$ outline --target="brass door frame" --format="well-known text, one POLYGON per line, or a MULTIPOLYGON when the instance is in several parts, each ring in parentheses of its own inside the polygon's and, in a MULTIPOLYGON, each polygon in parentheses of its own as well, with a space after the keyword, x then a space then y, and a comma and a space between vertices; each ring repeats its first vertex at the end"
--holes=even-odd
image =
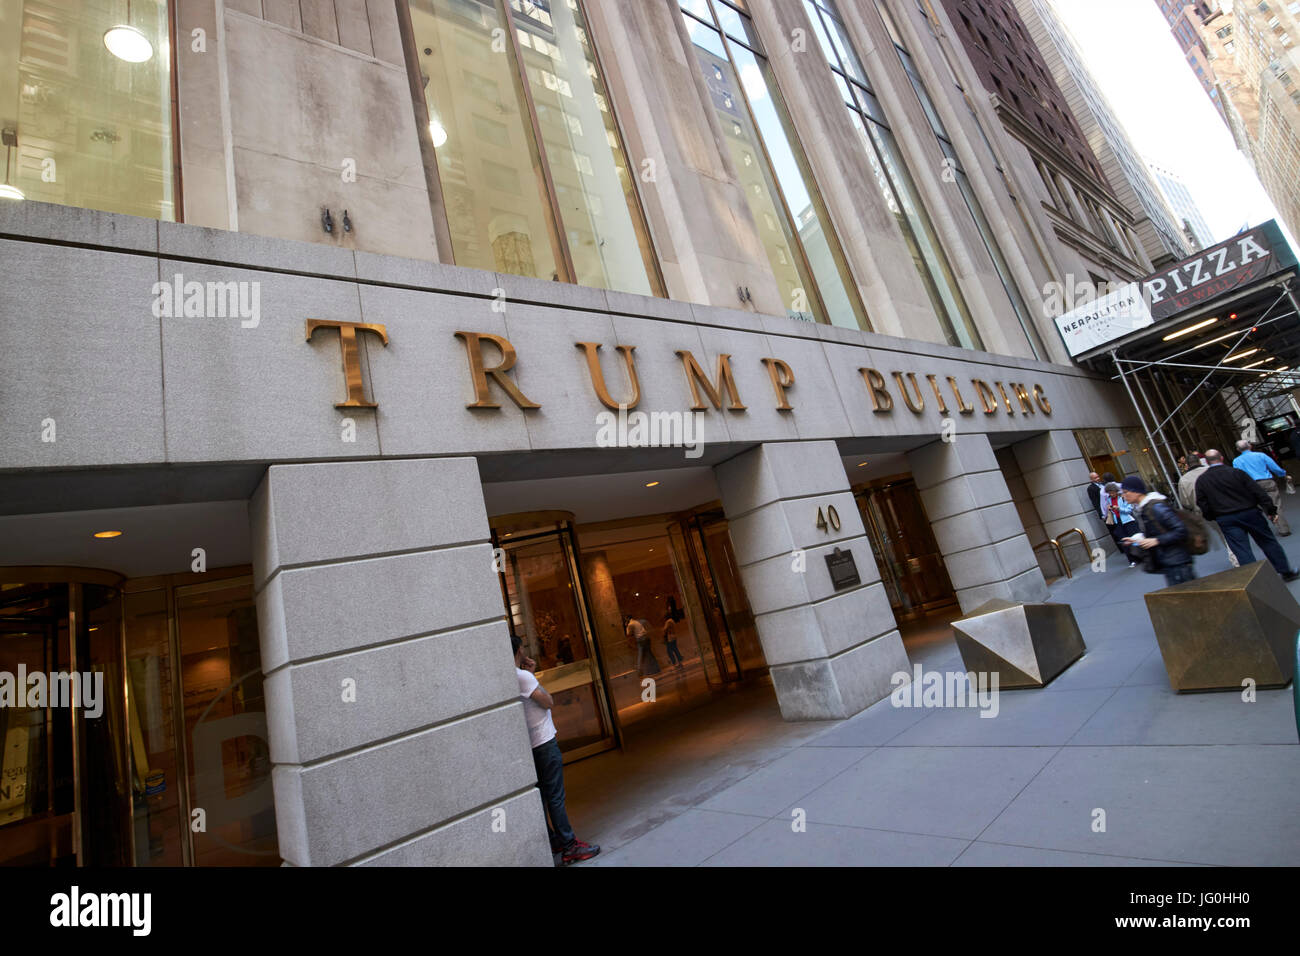
MULTIPOLYGON (((589 666, 592 670, 590 683, 597 703, 598 716, 602 716, 609 731, 604 739, 569 751, 562 756, 566 764, 587 756, 621 747, 623 735, 615 710, 610 706, 606 669, 595 637, 585 580, 580 563, 578 545, 571 512, 528 512, 490 519, 491 544, 494 550, 550 539, 557 540, 574 594, 574 600, 587 649, 589 666), (512 531, 508 541, 501 533, 501 528, 515 526, 531 519, 554 522, 555 527, 518 536, 512 531)), ((503 601, 504 618, 512 636, 517 636, 511 608, 505 568, 497 573, 503 601)))
POLYGON ((713 564, 709 557, 703 526, 706 518, 712 518, 715 513, 711 510, 692 514, 682 522, 687 538, 687 549, 698 594, 703 605, 712 594, 712 609, 716 611, 726 638, 725 649, 721 644, 716 633, 716 624, 712 614, 705 614, 706 622, 722 676, 723 685, 738 683, 745 678, 745 672, 735 648, 735 640, 730 628, 713 564), (706 586, 705 576, 713 586, 711 590, 706 586), (726 674, 728 667, 735 673, 731 677, 726 674), (704 563, 702 568, 699 564, 701 557, 704 563), (699 555, 694 549, 698 543, 699 555))

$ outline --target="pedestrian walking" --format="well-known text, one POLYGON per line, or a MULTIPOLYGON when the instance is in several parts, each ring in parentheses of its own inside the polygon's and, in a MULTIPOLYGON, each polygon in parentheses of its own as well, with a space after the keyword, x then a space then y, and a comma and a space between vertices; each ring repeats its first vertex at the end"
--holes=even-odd
POLYGON ((1217 522, 1231 550, 1242 567, 1256 560, 1250 546, 1250 539, 1254 540, 1277 572, 1288 582, 1300 578, 1264 516, 1276 522, 1278 509, 1259 484, 1241 470, 1225 466, 1222 454, 1211 448, 1205 453, 1209 468, 1197 479, 1195 487, 1198 509, 1205 519, 1217 522))
MULTIPOLYGON (((1195 484, 1198 479, 1207 469, 1209 465, 1201 464, 1200 453, 1194 451, 1188 453, 1189 468, 1178 481, 1177 490, 1178 497, 1183 508, 1197 514, 1201 513, 1196 500, 1195 484)), ((1239 567, 1239 562, 1235 553, 1228 546, 1221 529, 1216 527, 1219 539, 1223 542, 1230 566, 1234 568, 1239 567)))
POLYGON ((563 775, 563 759, 551 713, 555 702, 535 676, 536 662, 524 655, 521 638, 511 635, 517 675, 539 788, 543 802, 552 854, 560 854, 563 866, 589 859, 599 854, 601 847, 576 839, 567 815, 563 775))
POLYGON ((1281 494, 1288 478, 1287 472, 1278 465, 1271 456, 1252 449, 1250 441, 1243 440, 1236 443, 1236 447, 1239 453, 1233 462, 1233 467, 1243 472, 1258 483, 1272 501, 1277 517, 1275 524, 1278 536, 1289 536, 1291 532, 1282 510, 1281 494))
MULTIPOLYGON (((1140 530, 1132 506, 1121 493, 1121 485, 1115 482, 1110 482, 1105 487, 1102 494, 1101 515, 1109 530, 1118 550, 1124 554, 1128 553, 1122 544, 1123 539, 1140 530)), ((1136 567, 1136 562, 1130 557, 1129 568, 1136 567)))
POLYGON ((1192 555, 1188 548, 1189 538, 1188 529, 1172 508, 1163 494, 1149 490, 1141 478, 1135 475, 1128 475, 1121 484, 1121 491, 1126 501, 1131 505, 1142 530, 1123 539, 1122 543, 1129 548, 1129 555, 1141 557, 1144 569, 1150 573, 1163 573, 1169 587, 1192 580, 1196 577, 1192 555))

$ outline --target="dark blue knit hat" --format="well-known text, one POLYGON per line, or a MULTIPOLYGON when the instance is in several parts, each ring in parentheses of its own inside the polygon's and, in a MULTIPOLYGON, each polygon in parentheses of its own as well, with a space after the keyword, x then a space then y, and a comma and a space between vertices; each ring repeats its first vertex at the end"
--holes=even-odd
POLYGON ((1144 494, 1148 494, 1148 488, 1140 477, 1136 475, 1128 475, 1123 480, 1121 484, 1121 490, 1135 493, 1144 494))

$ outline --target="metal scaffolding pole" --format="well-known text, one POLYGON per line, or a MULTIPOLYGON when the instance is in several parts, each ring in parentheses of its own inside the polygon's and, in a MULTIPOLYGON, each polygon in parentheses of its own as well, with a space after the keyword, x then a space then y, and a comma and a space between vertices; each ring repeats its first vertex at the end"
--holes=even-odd
MULTIPOLYGON (((1117 357, 1115 350, 1111 350, 1110 355, 1129 396, 1142 428, 1148 439, 1149 447, 1156 448, 1156 443, 1153 439, 1146 418, 1143 414, 1132 388, 1120 362, 1117 357)), ((1156 459, 1170 490, 1170 496, 1176 495, 1177 483, 1172 480, 1163 457, 1157 455, 1156 459)))

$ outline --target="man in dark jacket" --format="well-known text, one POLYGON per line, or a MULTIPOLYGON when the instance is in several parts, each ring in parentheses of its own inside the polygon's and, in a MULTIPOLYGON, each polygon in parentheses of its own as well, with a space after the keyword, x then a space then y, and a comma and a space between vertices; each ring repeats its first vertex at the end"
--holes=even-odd
POLYGON ((1195 490, 1198 508, 1206 519, 1217 521, 1231 550, 1243 566, 1256 560, 1250 546, 1250 538, 1254 539, 1277 572, 1288 582, 1300 578, 1300 573, 1293 569, 1285 552, 1265 520, 1265 514, 1276 523, 1277 509, 1265 491, 1243 471, 1225 465, 1221 452, 1211 449, 1206 452, 1208 468, 1196 481, 1195 490))
POLYGON ((1149 491, 1142 479, 1135 475, 1129 475, 1121 482, 1121 494, 1133 507, 1141 528, 1141 535, 1122 539, 1122 543, 1130 548, 1130 554, 1143 560, 1145 570, 1154 573, 1164 573, 1167 585, 1172 586, 1192 580, 1196 577, 1191 553, 1187 550, 1188 536, 1186 527, 1161 493, 1149 491))
POLYGON ((1093 515, 1100 514, 1100 497, 1103 491, 1104 487, 1100 474, 1094 471, 1089 474, 1089 484, 1086 488, 1086 492, 1089 500, 1092 506, 1093 515))

